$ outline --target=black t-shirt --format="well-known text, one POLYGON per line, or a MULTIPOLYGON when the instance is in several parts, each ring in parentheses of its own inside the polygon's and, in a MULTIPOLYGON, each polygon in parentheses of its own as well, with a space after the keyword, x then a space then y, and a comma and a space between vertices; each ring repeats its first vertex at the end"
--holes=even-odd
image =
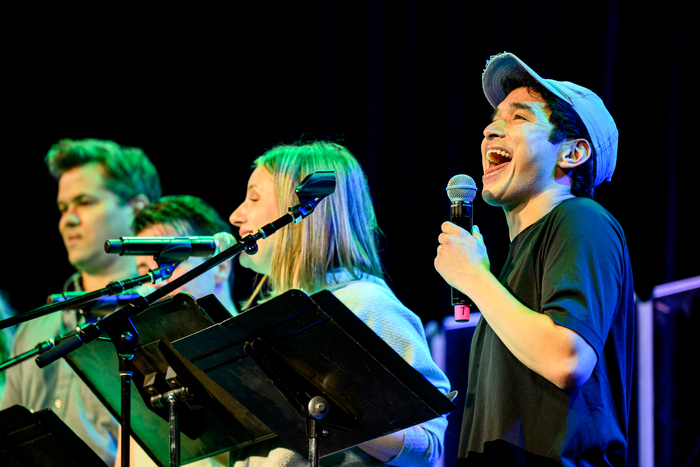
POLYGON ((549 315, 556 324, 571 329, 583 337, 597 353, 598 360, 592 375, 580 388, 570 392, 564 391, 529 369, 514 357, 483 318, 477 326, 472 342, 466 403, 459 453, 460 465, 626 465, 629 405, 632 379, 634 326, 634 294, 631 268, 624 233, 615 219, 596 202, 585 198, 574 198, 558 204, 551 212, 519 234, 513 241, 499 280, 521 303, 537 312, 549 315))

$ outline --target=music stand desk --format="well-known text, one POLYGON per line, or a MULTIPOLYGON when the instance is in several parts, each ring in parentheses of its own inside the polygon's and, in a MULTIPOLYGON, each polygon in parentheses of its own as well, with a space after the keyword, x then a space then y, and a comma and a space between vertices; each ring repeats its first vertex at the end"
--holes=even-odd
POLYGON ((419 373, 327 290, 310 296, 301 291, 291 290, 263 304, 189 336, 172 342, 172 347, 245 407, 305 459, 309 459, 309 441, 306 430, 307 420, 304 414, 309 399, 319 395, 330 402, 328 416, 319 422, 326 436, 320 440, 320 458, 379 437, 433 419, 456 409, 453 403, 419 373))
MULTIPOLYGON (((191 402, 178 404, 178 423, 180 434, 180 460, 184 464, 273 437, 273 433, 228 395, 202 375, 199 370, 170 349, 170 341, 209 327, 231 316, 213 295, 195 300, 187 294, 176 294, 174 298, 167 298, 155 303, 141 313, 131 318, 139 334, 139 344, 135 352, 133 385, 136 390, 131 392, 131 424, 132 436, 153 461, 162 467, 169 466, 170 455, 168 407, 156 409, 151 406, 150 397, 155 393, 162 394, 173 388, 165 380, 169 368, 174 369, 178 378, 195 396, 191 402), (149 380, 152 384, 153 393, 144 387, 149 380)), ((121 411, 121 387, 118 358, 113 344, 108 340, 96 340, 73 351, 64 358, 96 395, 118 421, 121 411)))
POLYGON ((33 412, 23 406, 15 405, 0 412, 0 465, 7 467, 79 467, 87 465, 107 467, 104 461, 59 418, 56 414, 49 409, 33 412))

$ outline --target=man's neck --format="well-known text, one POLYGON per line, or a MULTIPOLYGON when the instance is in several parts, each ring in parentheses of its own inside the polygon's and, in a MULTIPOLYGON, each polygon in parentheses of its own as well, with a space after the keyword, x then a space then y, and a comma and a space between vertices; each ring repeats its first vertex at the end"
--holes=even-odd
POLYGON ((133 257, 118 258, 124 261, 116 261, 108 267, 95 271, 88 271, 84 270, 80 271, 83 291, 91 292, 103 288, 111 282, 137 276, 138 272, 135 260, 133 257))
POLYGON ((520 233, 546 215, 560 203, 575 196, 568 192, 554 191, 545 192, 518 205, 511 209, 504 207, 504 210, 509 229, 509 235, 511 241, 520 233))

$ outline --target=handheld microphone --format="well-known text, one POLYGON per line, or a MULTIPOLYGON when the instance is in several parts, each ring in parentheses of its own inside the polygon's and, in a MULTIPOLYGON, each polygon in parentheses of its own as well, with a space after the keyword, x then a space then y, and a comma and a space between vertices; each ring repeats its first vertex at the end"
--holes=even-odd
MULTIPOLYGON (((472 202, 475 197, 477 189, 476 185, 473 179, 467 175, 459 174, 450 179, 446 188, 447 194, 451 202, 450 211, 450 221, 471 233, 473 225, 473 209, 472 202)), ((454 308, 455 321, 469 321, 470 317, 470 308, 474 307, 473 302, 467 296, 457 289, 451 288, 451 301, 454 308)))

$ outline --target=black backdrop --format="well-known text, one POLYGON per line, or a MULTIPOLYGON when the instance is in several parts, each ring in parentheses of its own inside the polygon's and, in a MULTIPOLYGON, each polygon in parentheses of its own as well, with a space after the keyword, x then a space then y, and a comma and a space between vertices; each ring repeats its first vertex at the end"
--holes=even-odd
MULTIPOLYGON (((7 12, 3 35, 3 130, 2 199, 6 211, 1 229, 3 256, 0 285, 19 312, 43 305, 46 295, 57 292, 71 271, 57 231, 56 186, 43 165, 43 155, 59 138, 103 138, 143 148, 160 170, 165 194, 186 193, 204 197, 226 218, 243 198, 251 160, 273 144, 294 141, 305 132, 321 138, 341 136, 367 171, 380 224, 386 235, 383 259, 392 286, 398 296, 425 321, 450 315, 449 290, 432 266, 440 223, 448 217, 447 180, 456 173, 470 174, 480 187, 480 140, 491 111, 480 88, 480 75, 488 56, 506 50, 515 53, 544 77, 577 82, 598 92, 617 121, 621 136, 617 170, 612 183, 601 188, 598 200, 616 216, 627 232, 638 294, 646 299, 654 285, 698 274, 697 249, 691 238, 697 213, 690 195, 695 193, 691 142, 696 124, 692 100, 686 71, 693 59, 679 0, 671 0, 654 9, 614 2, 569 1, 501 2, 490 4, 463 1, 335 2, 251 6, 151 7, 104 7, 70 11, 25 10, 7 12)), ((494 273, 504 261, 508 240, 503 212, 476 199, 475 219, 486 239, 494 273)), ((243 298, 252 277, 238 270, 237 299, 243 298)))

